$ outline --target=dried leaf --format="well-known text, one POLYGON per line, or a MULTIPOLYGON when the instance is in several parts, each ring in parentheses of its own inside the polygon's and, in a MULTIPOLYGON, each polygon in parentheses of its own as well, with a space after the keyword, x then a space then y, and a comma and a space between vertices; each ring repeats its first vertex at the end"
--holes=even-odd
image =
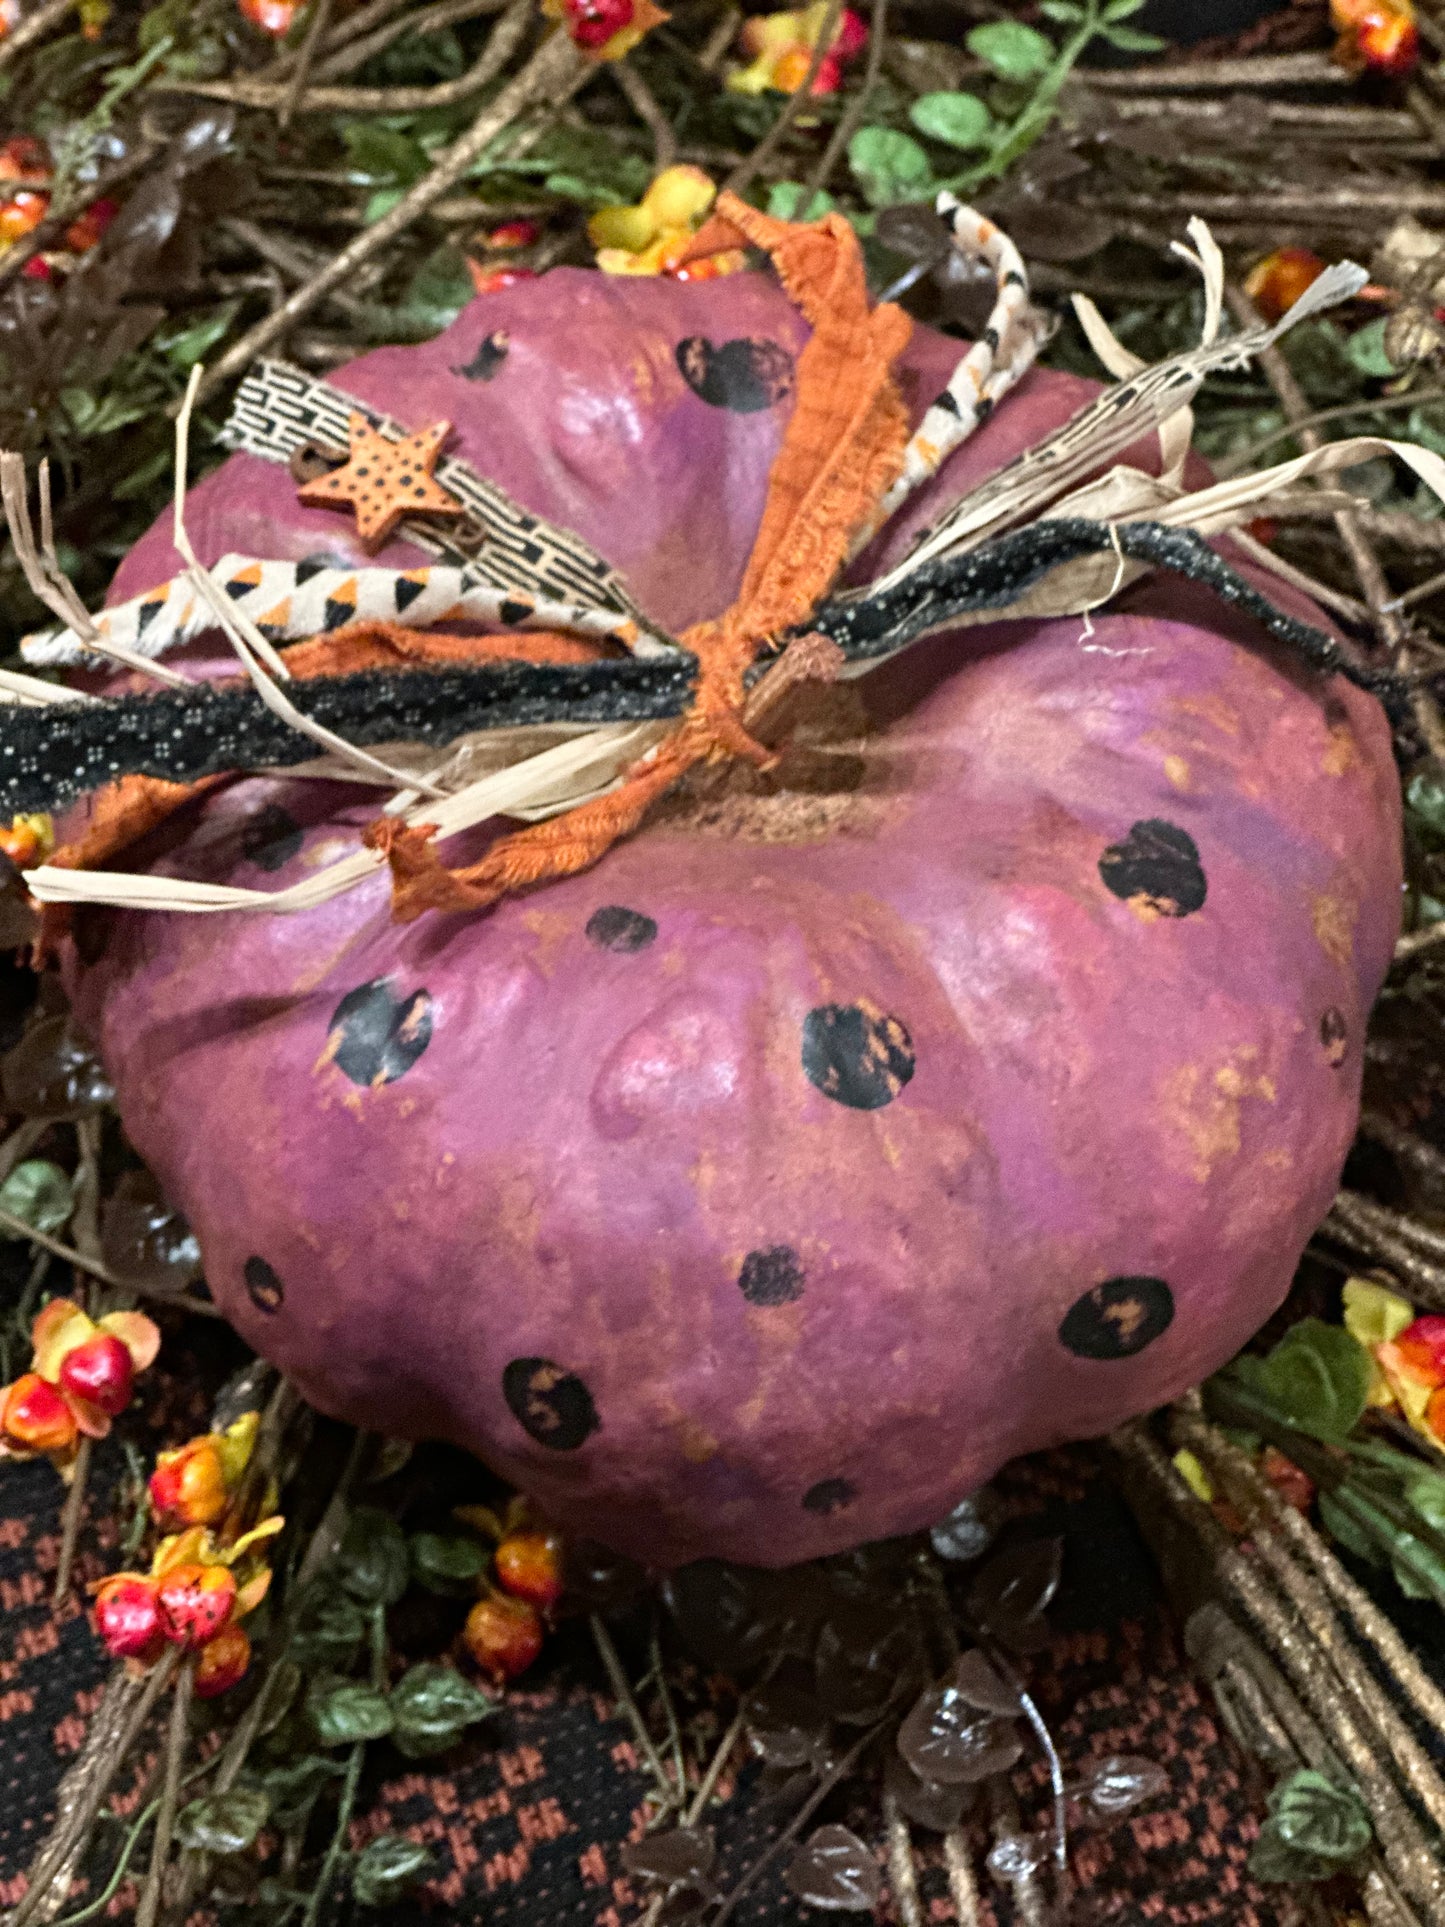
POLYGON ((1034 1651, 1047 1636, 1041 1617, 1056 1592, 1061 1577, 1063 1545, 1061 1538, 1031 1540, 996 1555, 978 1576, 969 1592, 969 1611, 980 1627, 1014 1651, 1034 1651))
POLYGON ((978 1796, 976 1783, 960 1782, 949 1785, 920 1778, 895 1749, 888 1754, 885 1764, 885 1786, 894 1796, 904 1814, 916 1824, 938 1832, 947 1832, 957 1825, 978 1796))
POLYGON ((961 1501, 929 1534, 934 1551, 945 1560, 962 1563, 981 1557, 991 1546, 999 1530, 1001 1510, 996 1494, 986 1486, 961 1501))
POLYGON ((826 1745, 830 1722, 822 1706, 810 1695, 787 1685, 771 1684, 746 1699, 744 1712, 750 1745, 768 1766, 791 1769, 815 1764, 826 1745))
POLYGON ((796 1853, 784 1876, 789 1889, 807 1904, 823 1910, 865 1912, 873 1910, 882 1895, 882 1881, 878 1865, 866 1845, 848 1829, 838 1824, 820 1827, 796 1853))
POLYGON ((716 1853, 712 1835, 704 1829, 682 1826, 646 1836, 621 1848, 621 1859, 628 1872, 669 1885, 683 1883, 696 1886, 706 1882, 715 1863, 716 1853))
POLYGON ((1168 1772, 1155 1761, 1132 1756, 1110 1756, 1092 1765, 1079 1788, 1081 1796, 1098 1816, 1112 1821, 1165 1792, 1170 1784, 1168 1772))
POLYGON ((918 1777, 943 1784, 975 1782, 1008 1768, 1021 1756, 1022 1746, 1012 1726, 974 1708, 954 1686, 947 1684, 924 1690, 901 1723, 896 1742, 898 1753, 918 1777))
POLYGON ((947 1682, 972 1706, 1007 1719, 1017 1716, 1022 1708, 1019 1690, 1000 1674, 981 1649, 974 1648, 962 1655, 947 1675, 947 1682))
POLYGON ((1046 1836, 1039 1834, 1006 1835, 996 1843, 988 1855, 986 1864, 991 1874, 1002 1884, 1010 1884, 1038 1872, 1048 1861, 1052 1845, 1046 1836))

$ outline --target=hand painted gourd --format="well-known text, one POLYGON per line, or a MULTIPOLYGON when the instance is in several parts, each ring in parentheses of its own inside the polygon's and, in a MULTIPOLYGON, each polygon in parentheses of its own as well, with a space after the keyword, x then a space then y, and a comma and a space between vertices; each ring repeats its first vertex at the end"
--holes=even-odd
MULTIPOLYGON (((778 774, 672 804, 593 870, 478 914, 392 923, 383 878, 300 916, 84 916, 68 965, 81 1019, 101 1042, 129 1134, 201 1237, 211 1289, 227 1316, 322 1408, 384 1432, 449 1438, 477 1451, 568 1526, 662 1565, 705 1555, 778 1565, 937 1521, 1012 1454, 1102 1430, 1192 1384, 1240 1346, 1283 1296, 1302 1245, 1327 1208, 1355 1122, 1363 1022, 1392 950, 1400 889, 1398 795, 1385 719, 1371 697, 1297 669, 1258 629, 1185 580, 1150 577, 1105 616, 979 627, 931 642, 823 698, 778 774)), ((563 272, 483 298, 430 346, 373 353, 335 378, 408 422, 455 421, 459 452, 530 507, 578 530, 625 571, 644 607, 674 630, 729 603, 751 542, 805 327, 773 284, 751 273, 700 287, 563 272)), ((372 794, 316 782, 245 779, 213 791, 150 846, 156 870, 278 888, 339 853, 376 813, 372 794)), ((188 521, 201 555, 359 555, 339 518, 300 508, 279 471, 239 455, 194 491, 188 521)), ((1084 383, 1035 372, 917 502, 882 552, 1079 405, 1084 383)), ((943 384, 958 349, 920 330, 905 363, 915 417, 943 384)), ((162 527, 127 559, 116 601, 175 572, 162 527)), ((480 850, 482 832, 447 847, 453 862, 480 850)))

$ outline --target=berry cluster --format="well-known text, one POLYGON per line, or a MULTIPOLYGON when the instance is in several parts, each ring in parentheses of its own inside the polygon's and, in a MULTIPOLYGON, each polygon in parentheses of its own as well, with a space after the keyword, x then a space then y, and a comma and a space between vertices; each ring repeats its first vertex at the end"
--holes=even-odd
POLYGON ((1412 0, 1331 0, 1331 20, 1339 34, 1335 55, 1340 64, 1356 70, 1367 70, 1396 78, 1410 74, 1419 61, 1419 33, 1412 0))
POLYGON ((110 1313, 96 1323, 71 1299, 52 1299, 35 1318, 31 1332, 33 1355, 30 1369, 0 1391, 0 1458, 48 1457, 64 1477, 70 1475, 82 1437, 103 1438, 130 1400, 136 1374, 150 1366, 159 1350, 160 1334, 151 1320, 136 1312, 110 1313))
POLYGON ((483 1672, 498 1683, 514 1679, 532 1665, 541 1651, 546 1628, 564 1590, 562 1543, 557 1533, 529 1518, 522 1502, 516 1500, 501 1523, 483 1508, 464 1508, 462 1515, 496 1540, 491 1579, 483 1581, 479 1598, 468 1614, 462 1637, 467 1652, 483 1672))
MULTIPOLYGON (((49 215, 53 169, 45 143, 29 135, 16 135, 0 144, 0 255, 34 231, 49 215)), ((33 255, 21 271, 25 278, 53 280, 57 270, 95 246, 118 211, 118 203, 102 197, 78 214, 65 228, 59 248, 33 255)))

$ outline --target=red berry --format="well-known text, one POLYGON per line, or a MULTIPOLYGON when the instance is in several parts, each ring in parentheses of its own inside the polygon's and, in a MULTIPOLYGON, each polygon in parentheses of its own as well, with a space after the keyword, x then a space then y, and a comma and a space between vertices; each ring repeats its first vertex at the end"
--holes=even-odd
POLYGON ((41 1452, 66 1451, 75 1441, 78 1429, 75 1418, 57 1388, 34 1372, 23 1375, 7 1388, 0 1409, 0 1435, 28 1451, 41 1452))
POLYGON ((860 15, 849 8, 844 8, 834 41, 832 50, 845 60, 859 53, 868 42, 868 26, 860 15))
POLYGON ((495 1678, 507 1680, 517 1677, 535 1661, 543 1645, 543 1626, 536 1609, 527 1601, 501 1593, 488 1593, 478 1600, 469 1613, 463 1633, 465 1648, 483 1671, 495 1678))
POLYGON ((123 1575, 104 1583, 97 1596, 96 1615, 100 1637, 111 1657, 151 1660, 158 1656, 165 1639, 160 1620, 157 1582, 145 1578, 123 1575))
POLYGON ((194 1671, 194 1693, 202 1699, 218 1696, 240 1681, 248 1670, 251 1656, 251 1643, 244 1629, 239 1624, 229 1623, 201 1648, 194 1671))
POLYGON ((130 1352, 120 1340, 108 1333, 100 1333, 67 1352, 60 1366, 60 1384, 64 1391, 91 1404, 110 1417, 118 1416, 128 1405, 134 1382, 134 1365, 130 1352))
POLYGON ((545 1613, 557 1604, 563 1591, 561 1538, 554 1532, 539 1527, 509 1534, 497 1545, 494 1560, 498 1582, 509 1595, 527 1601, 545 1613))
POLYGON ((597 50, 631 24, 634 16, 634 0, 565 0, 570 36, 578 46, 588 50, 597 50))
POLYGON ((160 1623, 168 1641, 191 1651, 204 1646, 218 1634, 231 1616, 237 1588, 234 1577, 227 1567, 185 1564, 164 1575, 159 1582, 160 1623))

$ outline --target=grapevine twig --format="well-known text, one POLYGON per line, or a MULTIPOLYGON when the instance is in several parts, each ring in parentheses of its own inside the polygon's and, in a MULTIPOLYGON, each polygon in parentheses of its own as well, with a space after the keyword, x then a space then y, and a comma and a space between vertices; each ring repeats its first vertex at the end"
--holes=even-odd
POLYGON ((829 7, 822 24, 806 75, 800 86, 788 96, 772 127, 752 151, 733 171, 724 183, 724 190, 741 198, 776 152, 811 96, 814 82, 831 48, 842 9, 842 0, 829 0, 829 7))
MULTIPOLYGON (((433 167, 384 216, 364 230, 309 281, 286 298, 279 308, 242 335, 210 368, 200 393, 207 395, 239 373, 286 334, 331 291, 350 282, 359 267, 395 239, 461 178, 492 142, 529 105, 552 97, 587 70, 587 62, 565 33, 553 33, 505 88, 480 110, 470 129, 441 154, 433 167)), ((489 49, 497 47, 498 70, 530 29, 533 13, 531 0, 516 0, 495 27, 489 49)))

